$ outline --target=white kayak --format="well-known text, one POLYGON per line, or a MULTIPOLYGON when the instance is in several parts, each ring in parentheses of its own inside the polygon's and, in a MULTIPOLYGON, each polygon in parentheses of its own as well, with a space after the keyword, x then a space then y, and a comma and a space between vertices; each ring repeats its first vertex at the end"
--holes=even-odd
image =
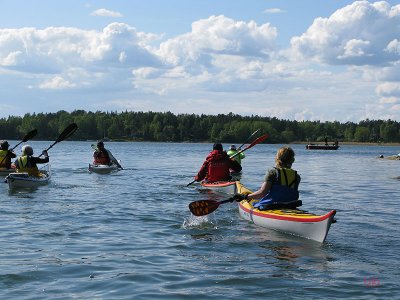
MULTIPOLYGON (((239 213, 242 218, 251 222, 259 226, 302 237, 316 241, 321 243, 325 241, 330 228, 331 224, 335 222, 334 218, 336 211, 332 210, 322 215, 318 215, 297 209, 276 209, 260 210, 252 206, 254 200, 243 200, 238 204, 239 208, 239 213)), ((252 192, 242 185, 238 183, 238 187, 239 193, 248 194, 252 192)))
POLYGON ((50 166, 48 163, 46 166, 40 169, 41 176, 29 176, 28 173, 11 173, 6 177, 6 181, 8 184, 10 190, 12 190, 20 188, 34 188, 43 185, 45 185, 50 181, 51 177, 50 166))
POLYGON ((120 167, 115 164, 108 165, 102 164, 89 164, 89 165, 88 169, 90 173, 105 174, 107 174, 121 170, 120 169, 120 167))

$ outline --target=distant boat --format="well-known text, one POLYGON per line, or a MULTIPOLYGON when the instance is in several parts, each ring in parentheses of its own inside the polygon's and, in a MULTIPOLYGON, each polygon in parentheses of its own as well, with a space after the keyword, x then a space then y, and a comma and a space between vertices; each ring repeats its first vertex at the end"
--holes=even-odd
POLYGON ((336 143, 331 145, 327 144, 307 144, 306 147, 307 150, 337 150, 339 147, 340 146, 336 143))

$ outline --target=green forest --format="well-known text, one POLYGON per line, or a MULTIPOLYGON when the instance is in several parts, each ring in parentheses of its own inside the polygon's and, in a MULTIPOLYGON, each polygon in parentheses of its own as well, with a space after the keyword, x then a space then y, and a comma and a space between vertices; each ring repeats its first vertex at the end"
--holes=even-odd
POLYGON ((326 137, 329 141, 350 142, 394 143, 400 142, 400 123, 392 120, 365 120, 358 123, 349 122, 343 123, 338 122, 300 121, 279 119, 274 117, 248 116, 243 116, 231 113, 214 115, 176 114, 169 112, 136 112, 132 111, 120 112, 89 112, 81 110, 76 110, 72 112, 60 111, 56 113, 42 113, 26 114, 22 116, 12 116, 0 119, 0 139, 10 139, 17 140, 33 129, 38 129, 36 140, 51 140, 55 138, 71 123, 76 123, 79 128, 71 140, 91 140, 108 139, 118 141, 190 142, 244 142, 255 130, 260 129, 260 133, 267 133, 271 136, 267 139, 267 143, 322 142, 326 137))

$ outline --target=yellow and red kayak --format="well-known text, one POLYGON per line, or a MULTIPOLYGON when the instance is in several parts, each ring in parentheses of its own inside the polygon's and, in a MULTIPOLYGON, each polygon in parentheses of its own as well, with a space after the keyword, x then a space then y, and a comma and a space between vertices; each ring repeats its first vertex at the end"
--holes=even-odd
MULTIPOLYGON (((259 226, 272 229, 306 238, 320 242, 324 242, 326 238, 331 225, 334 221, 334 217, 337 211, 333 210, 323 215, 318 215, 297 209, 279 209, 259 210, 251 205, 258 200, 242 200, 238 205, 239 209, 239 213, 241 217, 259 226)), ((239 182, 237 184, 238 192, 244 194, 248 194, 252 192, 246 188, 239 182)))

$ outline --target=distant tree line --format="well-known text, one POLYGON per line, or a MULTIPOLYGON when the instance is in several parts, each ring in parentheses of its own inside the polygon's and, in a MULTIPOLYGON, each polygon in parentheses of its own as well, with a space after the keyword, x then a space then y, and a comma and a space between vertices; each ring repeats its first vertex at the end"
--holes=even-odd
POLYGON ((72 138, 74 140, 98 140, 104 138, 115 140, 172 142, 235 142, 240 143, 245 141, 256 130, 260 128, 260 133, 269 133, 268 143, 289 143, 298 141, 313 142, 322 142, 326 137, 330 143, 334 141, 345 142, 400 142, 400 123, 392 120, 365 120, 358 123, 346 122, 295 121, 280 119, 274 117, 248 116, 243 116, 231 113, 227 114, 212 115, 180 114, 176 115, 170 112, 138 112, 128 111, 119 113, 115 112, 88 112, 81 110, 71 112, 61 111, 54 113, 25 114, 23 117, 15 116, 0 119, 0 139, 21 139, 25 134, 33 129, 38 129, 36 140, 54 140, 71 123, 76 122, 79 128, 72 138))

